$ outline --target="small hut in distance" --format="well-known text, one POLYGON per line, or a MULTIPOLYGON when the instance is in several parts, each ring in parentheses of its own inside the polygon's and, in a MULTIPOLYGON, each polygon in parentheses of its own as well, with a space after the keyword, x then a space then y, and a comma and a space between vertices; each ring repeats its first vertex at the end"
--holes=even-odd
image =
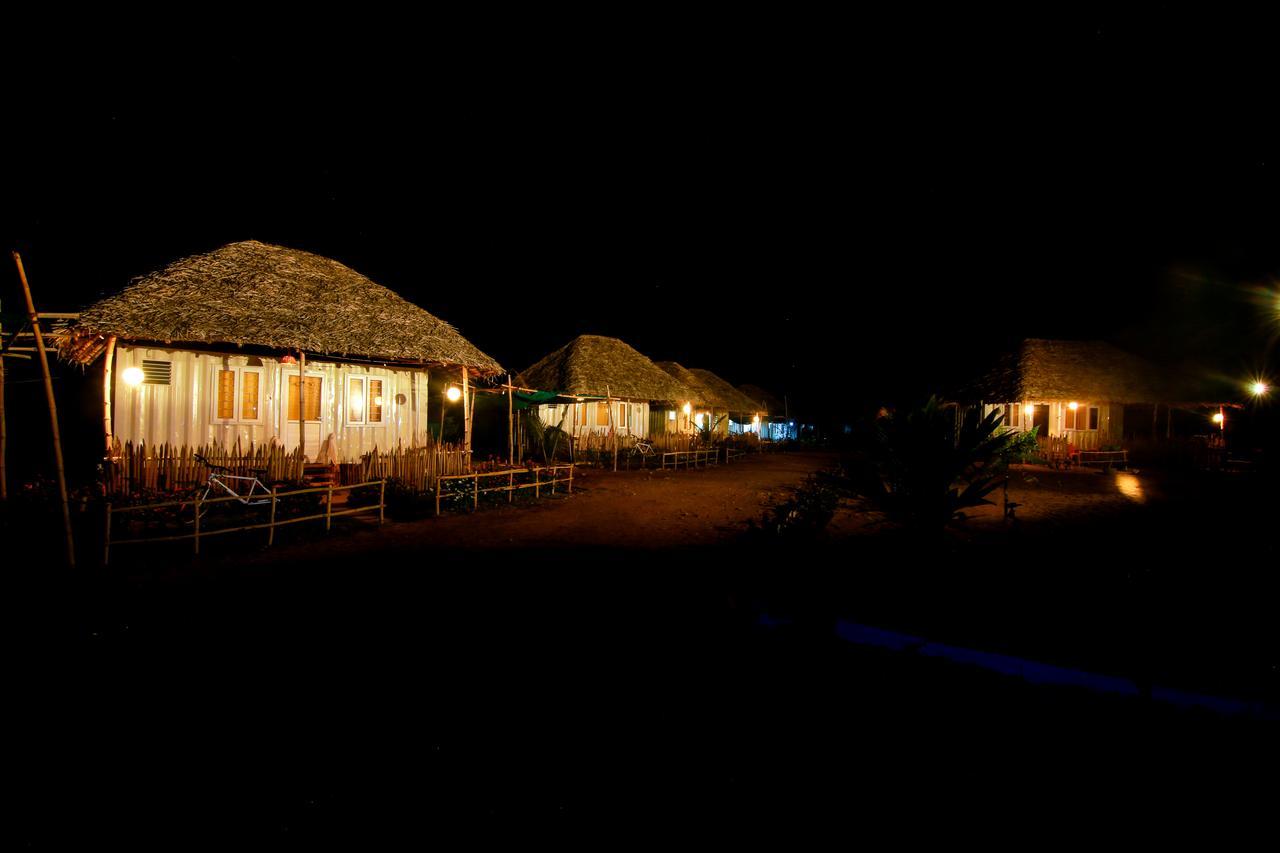
POLYGON ((651 432, 651 412, 665 410, 689 399, 694 393, 660 369, 647 357, 617 338, 592 335, 582 335, 528 367, 515 380, 521 387, 556 393, 558 399, 538 406, 538 417, 547 426, 559 426, 576 438, 590 434, 648 436, 651 432))
POLYGON ((1167 403, 1177 394, 1170 390, 1168 379, 1145 361, 1103 341, 1028 339, 1001 358, 1000 363, 968 392, 969 399, 981 402, 983 414, 999 409, 1005 425, 1016 430, 1038 428, 1038 436, 1064 438, 1077 450, 1093 450, 1108 446, 1120 446, 1124 433, 1125 405, 1167 403))
POLYGON ((709 389, 690 371, 675 361, 660 361, 654 363, 661 369, 689 391, 689 396, 668 410, 656 412, 651 421, 651 429, 652 433, 692 434, 696 423, 707 416, 711 408, 717 404, 718 396, 709 389))
POLYGON ((797 437, 795 429, 790 423, 788 417, 790 413, 785 401, 761 387, 753 384, 745 384, 737 387, 739 391, 748 398, 756 402, 761 411, 759 433, 762 438, 768 440, 780 440, 797 437))
MULTIPOLYGON (((716 428, 726 434, 746 432, 757 425, 756 419, 762 412, 758 403, 745 395, 730 383, 711 371, 704 369, 695 368, 690 371, 703 386, 715 396, 714 407, 726 416, 716 428)), ((713 422, 718 413, 712 412, 713 422)))

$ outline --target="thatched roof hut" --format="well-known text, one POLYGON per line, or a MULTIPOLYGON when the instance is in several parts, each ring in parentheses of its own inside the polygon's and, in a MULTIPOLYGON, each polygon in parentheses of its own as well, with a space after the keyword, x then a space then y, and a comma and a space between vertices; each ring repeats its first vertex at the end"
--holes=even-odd
POLYGON ((990 401, 1051 400, 1085 399, 1122 403, 1143 403, 1166 402, 1177 396, 1170 388, 1168 380, 1151 364, 1108 343, 1094 340, 1083 341, 1027 339, 1013 352, 1005 355, 996 367, 970 390, 969 394, 990 401))
POLYGON ((521 373, 516 380, 522 386, 577 396, 604 397, 608 396, 635 400, 676 401, 690 399, 694 393, 656 366, 650 359, 619 339, 593 335, 581 335, 563 347, 551 353, 521 373))
POLYGON ((91 305, 59 343, 62 356, 83 365, 92 362, 104 348, 106 336, 165 343, 255 345, 272 349, 466 367, 481 375, 500 373, 503 368, 447 323, 337 261, 308 252, 246 240, 173 262, 164 269, 136 279, 119 293, 91 305))
POLYGON ((712 404, 733 413, 752 413, 760 410, 760 405, 743 394, 730 383, 709 370, 695 368, 690 371, 703 386, 710 390, 718 399, 712 404))
POLYGON ((737 387, 739 391, 748 398, 756 402, 758 408, 765 413, 775 415, 783 415, 787 408, 784 401, 759 386, 751 384, 745 384, 737 387))
POLYGON ((654 363, 660 368, 687 389, 691 392, 685 401, 701 406, 723 406, 719 401, 719 396, 702 384, 694 374, 675 361, 660 361, 654 363))

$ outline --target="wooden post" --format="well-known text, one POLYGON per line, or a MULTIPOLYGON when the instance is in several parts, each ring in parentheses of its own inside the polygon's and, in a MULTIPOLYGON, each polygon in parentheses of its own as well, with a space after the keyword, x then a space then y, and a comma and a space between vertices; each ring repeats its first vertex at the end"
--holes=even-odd
POLYGON ((569 469, 568 492, 570 494, 572 493, 573 481, 574 465, 570 463, 569 469))
POLYGON ((268 540, 267 547, 273 546, 277 506, 277 486, 273 485, 271 489, 271 497, 268 540))
POLYGON ((380 482, 379 505, 379 525, 382 526, 385 519, 385 490, 386 480, 384 477, 380 482))
POLYGON ((331 517, 333 493, 333 486, 331 481, 328 485, 327 499, 326 504, 326 515, 325 519, 326 523, 326 532, 331 531, 331 517))
POLYGON ((299 442, 298 455, 299 459, 297 477, 301 486, 305 469, 305 426, 306 422, 305 383, 305 352, 299 351, 299 391, 298 395, 299 409, 299 442))
MULTIPOLYGON (((467 367, 462 366, 462 397, 464 428, 464 452, 469 454, 472 449, 471 418, 471 412, 469 404, 469 379, 467 367)), ((470 464, 470 457, 466 456, 466 460, 469 470, 470 464)))
POLYGON ((535 475, 535 497, 540 499, 540 468, 535 467, 534 471, 535 475))
MULTIPOLYGON (((7 445, 7 431, 4 401, 4 362, 3 355, 0 355, 0 501, 7 500, 7 476, 6 471, 7 445)), ((0 324, 0 345, 2 345, 3 338, 2 331, 2 324, 0 324)))
POLYGON ((515 462, 514 443, 514 428, 513 391, 512 378, 509 373, 507 386, 508 394, 508 423, 509 445, 509 465, 514 466, 515 462))
POLYGON ((609 428, 609 433, 612 445, 613 455, 613 471, 617 472, 617 440, 616 431, 613 414, 611 392, 609 386, 606 384, 606 400, 609 428))
POLYGON ((41 366, 49 413, 55 453, 55 460, 64 525, 66 554, 69 568, 75 568, 75 555, 61 442, 50 369, 48 363, 44 342, 39 323, 39 316, 35 308, 29 285, 20 255, 15 249, 12 253, 19 275, 41 366))
POLYGON ((473 503, 473 510, 478 509, 478 499, 479 489, 478 485, 479 479, 479 473, 473 474, 474 480, 473 503))
POLYGON ((117 336, 111 335, 107 339, 106 348, 104 354, 103 381, 104 435, 105 443, 105 451, 107 455, 111 454, 113 433, 112 412, 112 393, 113 363, 117 336))

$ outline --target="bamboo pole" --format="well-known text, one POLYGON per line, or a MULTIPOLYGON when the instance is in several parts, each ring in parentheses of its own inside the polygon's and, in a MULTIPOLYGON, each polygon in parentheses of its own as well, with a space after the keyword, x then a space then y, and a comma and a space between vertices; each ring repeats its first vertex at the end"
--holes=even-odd
POLYGON ((45 346, 39 323, 39 316, 35 308, 29 284, 20 255, 15 249, 12 253, 19 275, 40 361, 47 400, 54 446, 56 467, 64 526, 67 562, 70 568, 75 568, 75 554, 66 483, 63 456, 50 368, 49 368, 45 346))
MULTIPOLYGON (((7 500, 7 476, 6 469, 7 447, 7 428, 4 401, 4 358, 0 353, 0 501, 7 500)), ((0 325, 0 346, 3 340, 2 325, 0 325)))
POLYGON ((472 449, 472 436, 471 431, 472 427, 469 400, 471 395, 469 389, 469 377, 467 368, 463 365, 462 370, 462 396, 461 401, 463 406, 464 436, 464 451, 469 453, 472 449))
POLYGON ((271 490, 271 497, 268 540, 267 546, 272 547, 274 540, 275 522, 276 518, 278 495, 278 487, 273 484, 271 490))
POLYGON ((514 443, 513 384, 512 386, 512 378, 509 373, 507 386, 508 396, 508 423, 509 445, 509 465, 514 466, 515 462, 514 443))
POLYGON ((305 426, 306 422, 305 387, 305 352, 299 351, 299 390, 298 394, 299 412, 299 439, 298 454, 299 458, 297 475, 299 484, 302 482, 305 469, 305 449, 306 433, 305 426))
POLYGON ((104 434, 106 454, 110 455, 111 449, 113 432, 112 411, 112 389, 113 365, 116 343, 116 335, 110 335, 107 339, 104 355, 103 378, 103 386, 104 434))

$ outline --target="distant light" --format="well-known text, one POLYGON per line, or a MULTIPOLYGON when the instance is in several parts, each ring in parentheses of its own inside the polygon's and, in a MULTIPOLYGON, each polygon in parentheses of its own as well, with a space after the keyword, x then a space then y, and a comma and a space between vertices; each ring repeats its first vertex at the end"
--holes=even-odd
POLYGON ((790 422, 789 426, 793 427, 795 426, 795 422, 790 422))
POLYGON ((691 413, 692 409, 691 404, 687 402, 683 407, 683 412, 687 417, 691 413))
POLYGON ((698 427, 701 427, 703 424, 703 420, 704 416, 703 413, 698 413, 695 418, 695 422, 698 427))
POLYGON ((144 379, 144 371, 140 368, 135 366, 126 368, 122 372, 122 378, 126 385, 133 387, 140 385, 144 379))
POLYGON ((1269 387, 1265 382, 1259 381, 1255 381, 1250 387, 1251 392, 1256 396, 1262 396, 1268 393, 1269 387))
POLYGON ((673 410, 669 410, 667 414, 668 416, 668 420, 674 421, 676 418, 676 412, 673 410))
POLYGON ((754 415, 756 416, 753 416, 753 424, 757 426, 760 424, 760 418, 758 415, 754 415))
POLYGON ((1218 424, 1222 424, 1225 420, 1223 412, 1218 412, 1213 414, 1212 419, 1214 423, 1218 424))
POLYGON ((1025 414, 1030 416, 1034 414, 1034 405, 1029 404, 1025 406, 1023 410, 1025 414))
POLYGON ((458 401, 461 396, 461 390, 456 386, 449 386, 446 392, 446 396, 449 401, 454 402, 458 401))
POLYGON ((1077 402, 1073 401, 1068 403, 1068 408, 1073 411, 1077 410, 1079 405, 1077 402))

